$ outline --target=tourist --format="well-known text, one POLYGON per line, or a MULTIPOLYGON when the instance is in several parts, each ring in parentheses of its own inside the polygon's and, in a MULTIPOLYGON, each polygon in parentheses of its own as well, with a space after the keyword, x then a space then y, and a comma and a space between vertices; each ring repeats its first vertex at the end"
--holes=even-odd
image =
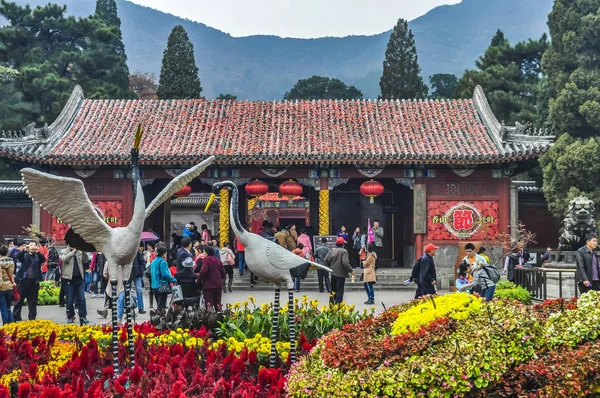
POLYGON ((136 293, 136 298, 138 309, 138 314, 145 314, 143 296, 144 290, 143 283, 143 279, 145 272, 146 266, 146 262, 144 258, 143 248, 144 250, 143 243, 134 260, 132 266, 132 271, 133 282, 135 287, 136 293))
MULTIPOLYGON (((455 284, 456 288, 460 291, 464 286, 468 285, 469 282, 468 277, 468 271, 470 268, 469 264, 465 261, 463 261, 460 265, 458 271, 458 277, 455 282, 455 284)), ((465 290, 469 292, 471 292, 471 288, 469 288, 465 290)))
POLYGON ((207 245, 213 247, 214 251, 214 255, 217 259, 221 260, 220 256, 220 252, 217 240, 213 240, 207 245))
POLYGON ((192 236, 191 237, 193 241, 200 241, 201 237, 199 230, 198 232, 198 228, 193 221, 189 223, 191 227, 192 236))
POLYGON ((344 225, 343 224, 340 228, 340 230, 337 234, 337 237, 339 237, 343 238, 346 243, 348 242, 348 234, 344 225))
POLYGON ((59 254, 55 246, 49 247, 47 263, 48 265, 48 270, 46 274, 45 281, 55 281, 57 276, 59 258, 59 254))
MULTIPOLYGON (((360 266, 361 262, 362 261, 366 260, 366 252, 367 236, 365 232, 361 232, 361 227, 356 227, 352 237, 352 258, 353 266, 360 266)), ((368 229, 364 228, 362 231, 366 231, 368 229)))
POLYGON ((519 241, 518 243, 519 257, 519 265, 523 266, 529 262, 530 260, 531 262, 531 256, 528 249, 527 250, 526 245, 524 241, 519 241))
POLYGON ((274 235, 275 240, 280 246, 286 248, 287 250, 286 240, 287 242, 287 234, 285 230, 280 226, 276 226, 276 231, 274 235))
POLYGON ((375 267, 377 259, 377 255, 375 251, 375 246, 372 241, 367 247, 368 254, 366 260, 362 262, 362 266, 364 269, 363 276, 364 288, 367 294, 367 300, 364 304, 370 305, 375 303, 374 300, 374 286, 376 282, 376 274, 375 267))
POLYGON ((201 227, 201 241, 202 239, 205 243, 206 245, 211 239, 211 235, 206 224, 203 224, 201 227))
POLYGON ((14 260, 8 256, 9 250, 7 246, 2 245, 0 248, 0 312, 3 325, 14 322, 13 314, 11 309, 13 300, 13 287, 17 285, 14 282, 14 271, 15 267, 14 260))
POLYGON ((374 241, 376 249, 377 254, 379 259, 383 258, 383 244, 384 232, 383 227, 381 227, 378 219, 375 219, 373 225, 372 229, 374 236, 374 241))
POLYGON ((466 256, 462 259, 462 262, 466 262, 471 268, 475 262, 488 264, 488 262, 485 257, 480 255, 480 254, 475 253, 475 248, 474 244, 470 243, 465 244, 465 252, 466 256))
POLYGON ((200 270, 202 266, 202 260, 205 256, 204 251, 204 247, 207 245, 203 245, 196 248, 195 249, 195 257, 193 258, 194 264, 195 262, 194 272, 199 273, 200 270))
POLYGON ((21 321, 21 309, 26 299, 29 309, 28 320, 35 320, 37 316, 37 304, 38 300, 39 284, 42 280, 41 265, 47 260, 38 251, 37 243, 31 242, 26 246, 27 250, 20 251, 17 257, 17 262, 22 265, 15 274, 15 281, 17 284, 20 300, 14 305, 13 312, 13 317, 16 322, 21 321))
POLYGON ((477 254, 482 257, 486 260, 487 264, 490 264, 490 260, 488 256, 486 254, 486 248, 482 246, 478 249, 478 250, 477 254))
MULTIPOLYGON (((296 247, 292 252, 292 253, 297 255, 308 260, 311 260, 311 257, 310 253, 305 253, 304 247, 303 243, 299 242, 296 247)), ((297 274, 294 278, 295 280, 295 291, 298 292, 300 291, 300 283, 301 279, 303 276, 297 274)))
MULTIPOLYGON (((319 289, 320 294, 326 291, 331 294, 331 286, 329 272, 322 269, 317 270, 319 289)), ((324 265, 325 258, 330 251, 329 247, 327 245, 327 238, 323 237, 321 239, 321 245, 317 246, 315 250, 315 261, 319 264, 324 265)))
POLYGON ((179 286, 181 286, 182 293, 184 300, 177 304, 184 307, 191 306, 197 307, 200 303, 201 291, 198 281, 198 276, 194 271, 195 262, 190 258, 185 259, 183 265, 183 269, 175 274, 175 278, 179 286))
MULTIPOLYGON (((117 299, 117 321, 120 326, 123 322, 123 314, 125 307, 125 288, 123 274, 123 267, 116 267, 117 277, 117 283, 115 292, 117 299)), ((97 313, 103 318, 107 318, 110 309, 112 305, 112 284, 109 282, 105 288, 105 301, 103 310, 97 310, 97 313)), ((110 281, 111 278, 109 264, 105 263, 102 277, 110 281)))
POLYGON ((182 234, 183 239, 184 238, 189 238, 191 241, 193 236, 192 225, 188 223, 188 225, 187 223, 183 229, 182 234))
POLYGON ((581 293, 585 293, 591 290, 600 291, 600 274, 598 257, 595 251, 599 242, 596 234, 590 234, 586 236, 586 244, 576 251, 576 282, 578 282, 578 286, 581 293))
MULTIPOLYGON (((49 250, 47 246, 47 241, 45 238, 41 238, 39 242, 38 249, 39 253, 43 255, 45 257, 44 258, 48 259, 49 255, 49 250)), ((43 280, 47 280, 46 275, 47 275, 48 267, 47 261, 42 264, 41 268, 43 280)))
POLYGON ((520 256, 518 247, 513 247, 512 252, 507 255, 505 260, 503 269, 502 273, 507 274, 507 278, 509 282, 514 282, 515 274, 514 270, 517 268, 522 268, 522 264, 521 266, 520 263, 521 256, 520 256))
POLYGON ((193 258, 192 245, 192 240, 188 237, 184 237, 181 242, 181 247, 177 250, 176 265, 176 270, 181 270, 183 262, 188 256, 193 258))
POLYGON ((177 282, 171 273, 168 267, 168 264, 166 260, 167 256, 167 248, 162 246, 157 248, 157 258, 151 263, 150 272, 151 272, 152 288, 154 292, 157 306, 157 310, 163 310, 167 308, 167 297, 171 292, 170 282, 171 283, 177 282))
POLYGON ((295 224, 290 224, 286 229, 286 247, 289 251, 293 251, 297 246, 297 241, 298 237, 295 224))
POLYGON ((71 247, 67 247, 61 251, 61 258, 63 266, 63 273, 62 277, 65 285, 67 322, 71 324, 75 322, 75 314, 74 303, 77 302, 78 312, 80 321, 80 325, 85 325, 89 323, 87 319, 87 312, 85 296, 84 276, 89 266, 90 259, 86 253, 71 247))
POLYGON ((202 289, 207 309, 212 307, 216 310, 220 309, 222 293, 222 281, 225 275, 225 270, 221 261, 214 256, 214 247, 208 246, 204 248, 205 257, 203 260, 201 269, 198 277, 199 281, 202 285, 202 289))
POLYGON ((226 291, 232 292, 233 274, 233 266, 235 263, 235 257, 233 252, 228 246, 228 242, 224 242, 223 246, 220 250, 220 257, 224 266, 226 273, 226 277, 223 278, 223 292, 226 293, 226 291), (229 281, 230 282, 226 283, 226 279, 227 275, 229 277, 229 281))
POLYGON ((552 248, 551 247, 547 247, 547 249, 545 253, 541 256, 539 261, 538 262, 538 266, 542 266, 549 261, 552 250, 552 248))
POLYGON ((330 302, 337 304, 340 304, 343 300, 345 283, 345 279, 348 278, 353 271, 349 261, 348 251, 343 247, 345 243, 344 239, 341 237, 336 237, 336 247, 331 250, 325 258, 324 265, 332 269, 331 278, 331 289, 333 294, 330 297, 330 302))
POLYGON ((303 251, 303 255, 309 259, 310 259, 310 255, 312 252, 312 244, 310 238, 307 234, 307 230, 303 227, 300 231, 300 235, 298 237, 298 244, 302 243, 303 247, 302 249, 303 251), (309 257, 306 256, 308 255, 309 257))
POLYGON ((238 260, 239 276, 243 276, 244 269, 246 268, 246 265, 244 253, 244 247, 237 237, 236 237, 234 243, 235 241, 236 253, 237 251, 238 260))
POLYGON ((101 252, 97 252, 92 255, 93 280, 92 291, 92 297, 95 297, 98 293, 103 299, 105 296, 105 292, 106 286, 108 282, 104 276, 104 272, 106 265, 106 259, 105 255, 101 252))
MULTIPOLYGON (((479 255, 479 259, 471 263, 471 272, 473 277, 472 281, 458 289, 459 293, 473 287, 473 292, 478 293, 478 289, 481 291, 480 295, 486 299, 486 301, 492 301, 496 287, 495 283, 492 281, 485 268, 489 264, 479 255)), ((473 255, 474 253, 474 246, 473 248, 473 255)))
POLYGON ((145 260, 148 267, 155 257, 155 244, 150 242, 146 244, 146 250, 144 254, 145 260))
POLYGON ((420 296, 436 294, 437 286, 437 276, 434 258, 439 247, 432 244, 427 244, 424 249, 425 254, 423 256, 421 260, 420 269, 418 276, 418 285, 420 289, 420 296))

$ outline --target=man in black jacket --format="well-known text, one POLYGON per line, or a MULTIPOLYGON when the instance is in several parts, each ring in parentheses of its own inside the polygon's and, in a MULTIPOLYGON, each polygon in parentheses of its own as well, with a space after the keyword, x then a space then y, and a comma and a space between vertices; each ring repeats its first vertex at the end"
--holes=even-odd
POLYGON ((21 311, 24 300, 27 300, 29 310, 28 319, 35 320, 37 315, 37 304, 38 300, 39 284, 42 280, 42 275, 41 268, 42 264, 46 262, 46 258, 42 254, 38 252, 38 248, 36 242, 30 242, 26 251, 19 252, 16 259, 21 263, 21 267, 15 276, 15 282, 17 283, 20 299, 14 306, 13 311, 13 315, 15 322, 22 320, 21 315, 21 311))
POLYGON ((181 244, 181 248, 179 248, 177 252, 177 256, 176 265, 177 271, 183 270, 183 263, 186 258, 190 257, 193 259, 194 257, 192 253, 192 242, 190 238, 187 237, 182 239, 181 244))
POLYGON ((425 253, 421 260, 421 268, 418 276, 417 283, 418 287, 417 292, 417 296, 432 295, 436 293, 436 281, 437 279, 435 265, 433 257, 436 255, 438 247, 432 244, 428 244, 424 249, 425 253))
POLYGON ((138 309, 138 314, 145 314, 146 312, 144 309, 143 294, 144 290, 143 285, 143 278, 145 273, 146 267, 146 262, 143 253, 144 247, 142 243, 133 263, 132 269, 134 286, 135 286, 138 309))
POLYGON ((594 251, 597 247, 598 243, 596 234, 590 234, 586 236, 586 245, 576 251, 576 280, 581 293, 585 293, 590 290, 600 291, 600 274, 598 257, 594 251))

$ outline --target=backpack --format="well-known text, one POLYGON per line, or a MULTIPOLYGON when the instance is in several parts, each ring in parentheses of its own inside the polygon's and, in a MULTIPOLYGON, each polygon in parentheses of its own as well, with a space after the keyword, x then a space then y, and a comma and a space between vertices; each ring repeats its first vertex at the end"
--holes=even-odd
POLYGON ((494 266, 490 266, 489 264, 485 264, 483 268, 486 273, 488 277, 492 282, 496 283, 500 280, 501 276, 499 270, 494 266))
POLYGON ((421 272, 422 266, 421 268, 422 262, 422 258, 424 257, 422 257, 417 260, 417 261, 413 266, 412 272, 411 275, 410 280, 416 283, 417 283, 418 280, 421 272))

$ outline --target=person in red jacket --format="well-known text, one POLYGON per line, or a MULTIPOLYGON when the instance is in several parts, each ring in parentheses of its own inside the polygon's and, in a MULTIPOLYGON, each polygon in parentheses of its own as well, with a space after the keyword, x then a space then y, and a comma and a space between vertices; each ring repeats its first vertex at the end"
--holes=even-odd
POLYGON ((212 306, 216 311, 221 307, 221 303, 223 284, 223 279, 226 274, 224 267, 221 261, 214 256, 214 248, 210 246, 206 246, 204 249, 205 256, 202 262, 202 266, 198 276, 198 280, 202 285, 202 289, 207 309, 212 306))

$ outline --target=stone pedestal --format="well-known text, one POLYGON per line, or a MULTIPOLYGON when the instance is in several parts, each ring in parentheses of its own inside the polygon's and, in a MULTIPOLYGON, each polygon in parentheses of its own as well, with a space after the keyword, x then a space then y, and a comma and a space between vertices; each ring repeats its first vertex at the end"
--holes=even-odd
POLYGON ((546 281, 546 290, 547 298, 561 298, 569 299, 580 294, 576 288, 575 276, 576 262, 576 251, 552 251, 548 263, 544 265, 546 281))

